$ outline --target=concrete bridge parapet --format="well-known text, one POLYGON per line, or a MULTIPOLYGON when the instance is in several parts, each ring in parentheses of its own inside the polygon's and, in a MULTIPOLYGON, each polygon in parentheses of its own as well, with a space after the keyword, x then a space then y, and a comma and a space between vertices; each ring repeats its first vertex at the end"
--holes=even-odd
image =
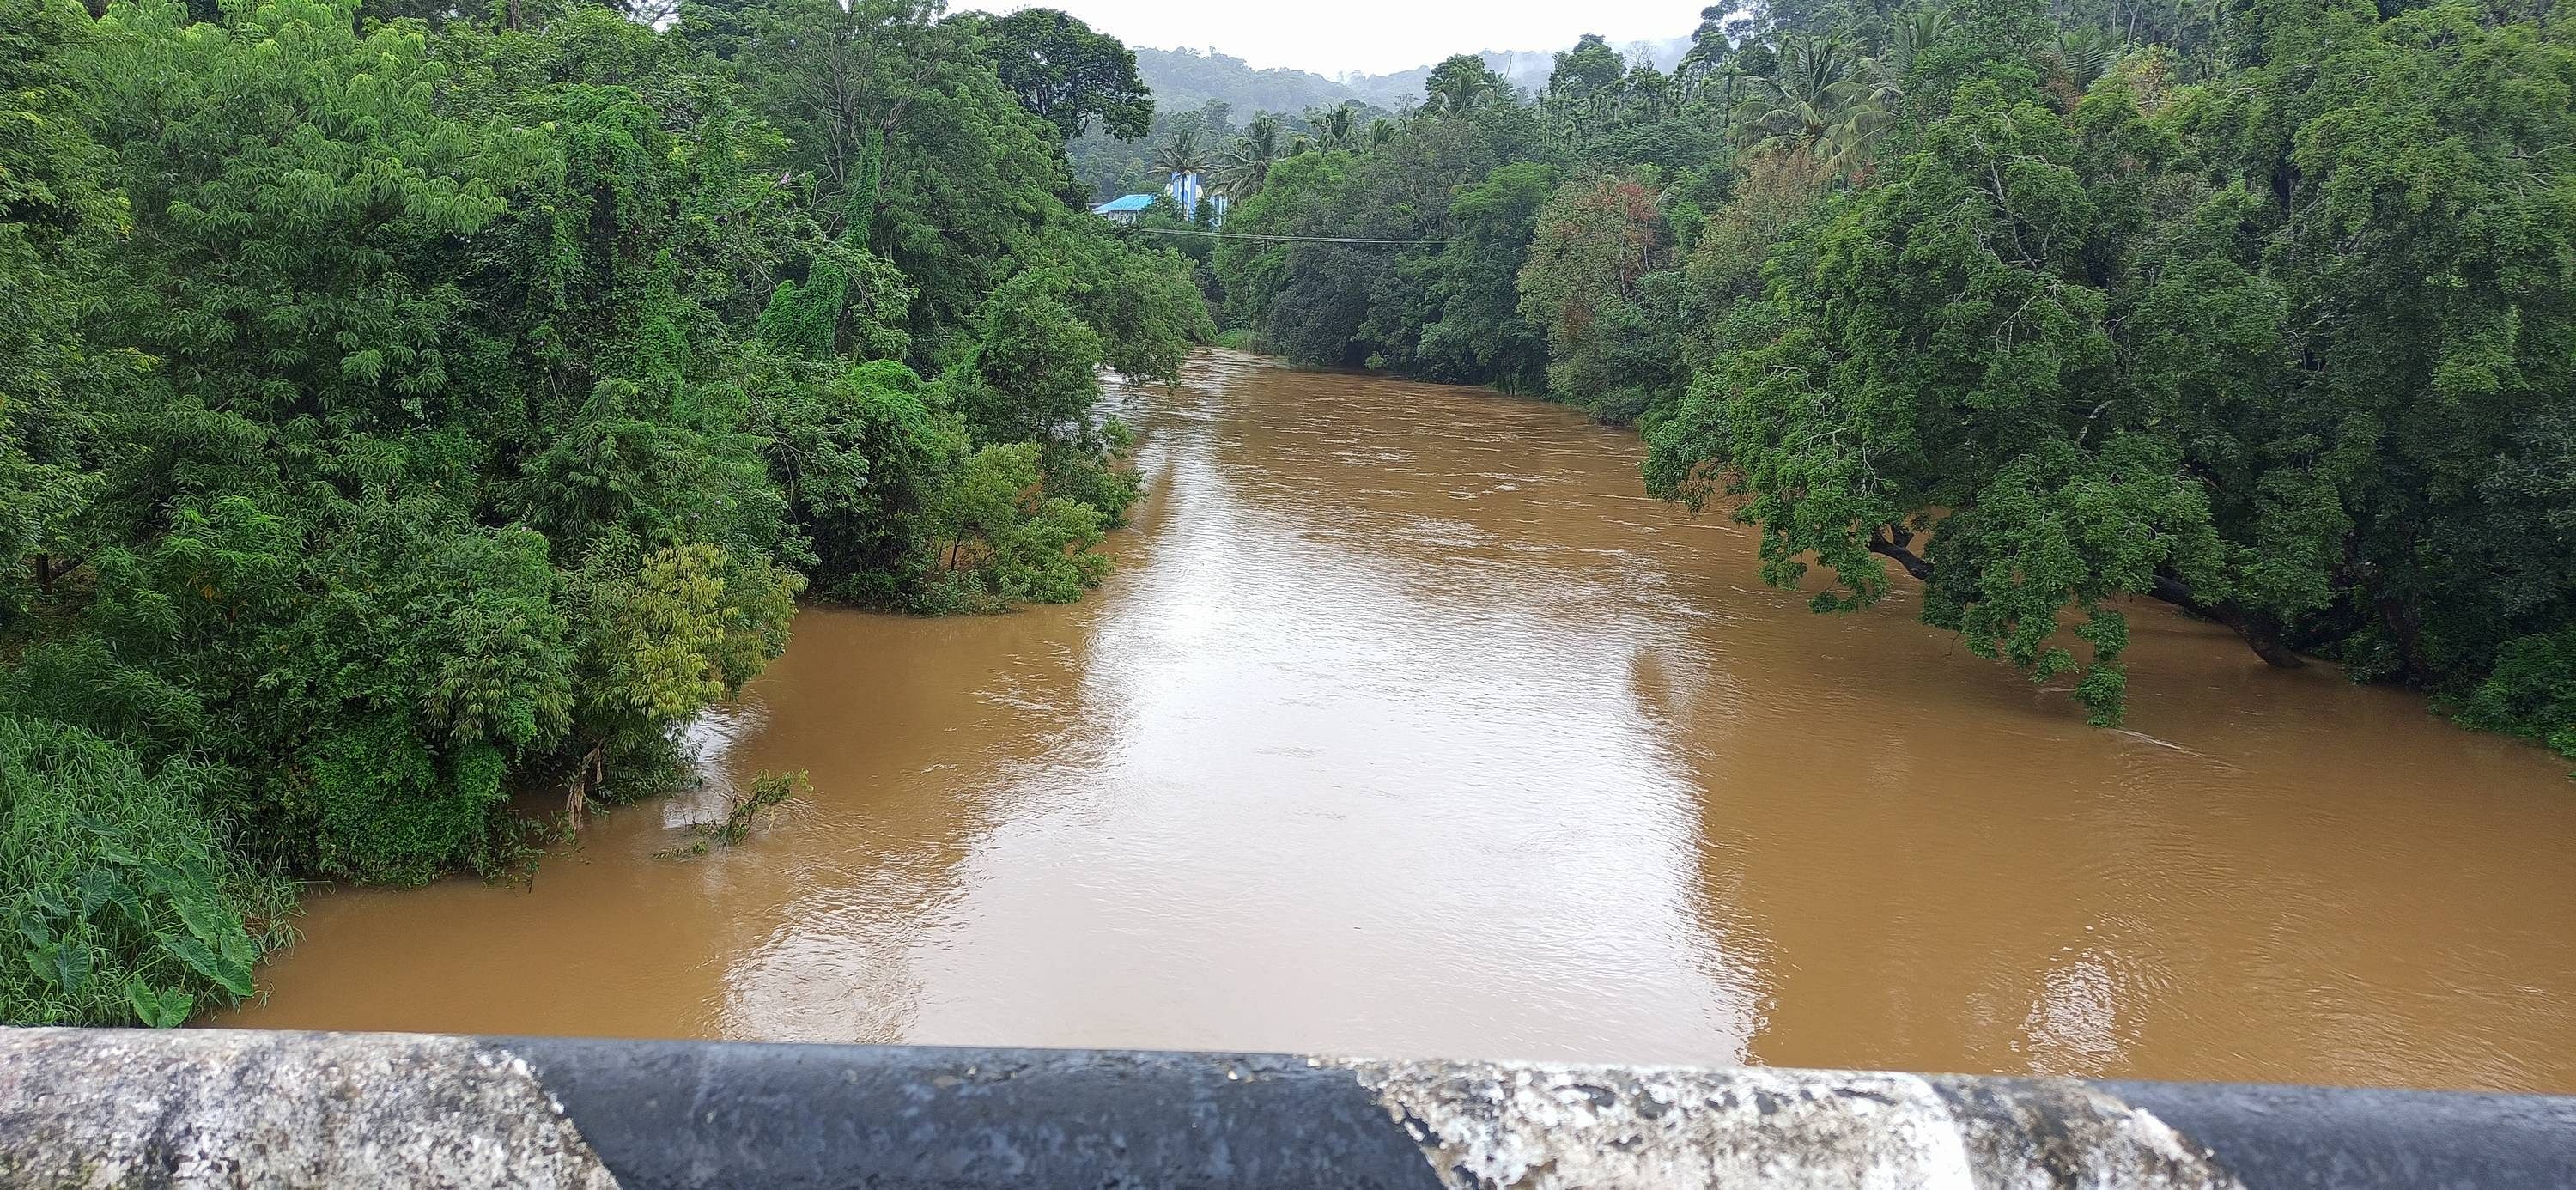
POLYGON ((659 1187, 1223 1187, 1227 1188, 1888 1187, 2258 1190, 2576 1187, 2576 1097, 2109 1082, 1745 1068, 1721 1070, 1486 1062, 1379 1061, 1278 1055, 954 1049, 211 1031, 170 1031, 0 1030, 0 1186, 659 1187))

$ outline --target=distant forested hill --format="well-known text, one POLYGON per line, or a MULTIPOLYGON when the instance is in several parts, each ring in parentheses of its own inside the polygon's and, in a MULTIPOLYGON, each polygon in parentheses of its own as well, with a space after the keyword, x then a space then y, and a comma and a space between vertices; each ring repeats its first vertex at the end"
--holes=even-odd
MULTIPOLYGON (((1155 147, 1186 131, 1210 153, 1263 112, 1277 113, 1290 134, 1311 130, 1307 114, 1356 102, 1372 115, 1397 113, 1422 100, 1432 64, 1394 73, 1331 78, 1310 71, 1255 67, 1240 58, 1211 49, 1134 49, 1139 76, 1152 91, 1156 112, 1150 135, 1133 141, 1120 141, 1103 129, 1092 128, 1067 144, 1075 179, 1100 199, 1157 189, 1165 172, 1155 164, 1155 147)), ((1478 55, 1493 73, 1514 89, 1536 92, 1546 89, 1557 50, 1481 51, 1478 55)), ((1629 43, 1616 48, 1630 62, 1643 58, 1660 70, 1671 70, 1691 45, 1687 37, 1629 43)))
MULTIPOLYGON (((1429 64, 1392 74, 1347 76, 1339 84, 1364 101, 1391 108, 1408 99, 1418 102, 1435 66, 1429 64)), ((1486 50, 1477 53, 1487 67, 1517 90, 1544 90, 1554 66, 1556 49, 1524 50, 1486 50)), ((1668 39, 1627 43, 1617 47, 1622 56, 1633 62, 1642 56, 1659 70, 1671 71, 1692 45, 1688 36, 1668 39)), ((1149 84, 1154 85, 1150 72, 1143 73, 1149 84)))
POLYGON ((1139 75, 1153 91, 1158 111, 1177 112, 1198 109, 1210 100, 1222 101, 1246 115, 1259 110, 1292 113, 1315 107, 1332 106, 1360 96, 1354 90, 1324 76, 1302 70, 1254 68, 1242 59, 1211 50, 1139 48, 1135 50, 1139 75))
MULTIPOLYGON (((1339 80, 1304 70, 1255 68, 1240 58, 1214 50, 1137 48, 1135 52, 1140 76, 1154 92, 1158 109, 1167 112, 1194 111, 1212 100, 1227 103, 1241 119, 1261 110, 1289 114, 1356 100, 1392 110, 1408 99, 1419 101, 1433 64, 1393 73, 1351 75, 1339 80)), ((1543 89, 1553 66, 1555 49, 1488 50, 1479 55, 1495 73, 1517 88, 1543 89)), ((1642 54, 1661 70, 1670 70, 1691 45, 1687 36, 1623 45, 1618 49, 1631 60, 1642 54)))

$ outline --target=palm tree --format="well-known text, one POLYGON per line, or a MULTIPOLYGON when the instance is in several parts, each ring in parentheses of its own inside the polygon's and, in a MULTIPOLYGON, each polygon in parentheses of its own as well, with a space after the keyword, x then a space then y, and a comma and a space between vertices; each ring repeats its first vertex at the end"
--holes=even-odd
POLYGON ((1382 117, 1372 121, 1369 132, 1369 140, 1372 148, 1382 148, 1398 134, 1399 126, 1394 120, 1382 117))
POLYGON ((2072 96, 2079 96, 2104 74, 2119 55, 2119 47, 2114 36, 2098 28, 2084 27, 2072 30, 2061 30, 2055 39, 2037 55, 2052 83, 2062 87, 2072 96))
POLYGON ((1328 151, 1355 147, 1357 142, 1356 116, 1352 108, 1346 105, 1332 109, 1314 121, 1317 131, 1317 138, 1322 148, 1328 151))
POLYGON ((1729 55, 1707 73, 1703 85, 1716 87, 1719 92, 1716 105, 1719 116, 1721 135, 1733 140, 1738 109, 1745 88, 1756 76, 1747 71, 1734 55, 1729 55))
POLYGON ((1217 160, 1214 184, 1224 193, 1235 198, 1247 197, 1259 190, 1266 180, 1272 163, 1280 154, 1280 124, 1270 113, 1262 113, 1249 124, 1244 134, 1217 160))
POLYGON ((1919 11, 1899 18, 1894 31, 1888 61, 1895 75, 1901 76, 1910 69, 1914 58, 1923 50, 1946 38, 1956 27, 1956 23, 1943 11, 1919 11))
POLYGON ((1892 119, 1888 110, 1897 92, 1892 77, 1877 62, 1862 57, 1846 42, 1836 37, 1818 38, 1794 36, 1782 41, 1780 71, 1775 77, 1754 79, 1754 93, 1737 105, 1735 136, 1741 143, 1804 149, 1826 159, 1838 173, 1850 174, 1865 164, 1870 150, 1892 119))
POLYGON ((1491 97, 1492 85, 1489 75, 1479 72, 1453 71, 1431 81, 1427 109, 1433 114, 1443 116, 1461 116, 1470 114, 1482 106, 1491 97))
POLYGON ((1204 172, 1206 163, 1204 150, 1194 130, 1184 130, 1174 134, 1158 149, 1154 162, 1155 169, 1171 174, 1191 174, 1204 172))

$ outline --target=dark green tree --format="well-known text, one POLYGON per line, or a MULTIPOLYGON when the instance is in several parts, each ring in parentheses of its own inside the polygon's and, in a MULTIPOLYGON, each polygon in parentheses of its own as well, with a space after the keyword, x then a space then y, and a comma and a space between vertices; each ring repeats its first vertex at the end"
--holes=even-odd
POLYGON ((1586 33, 1573 48, 1557 53, 1547 87, 1551 94, 1578 97, 1595 95, 1615 89, 1628 73, 1627 65, 1600 35, 1586 33))
POLYGON ((1131 141, 1145 136, 1151 127, 1155 107, 1149 90, 1137 75, 1134 53, 1116 39, 1094 32, 1088 25, 1056 9, 1027 8, 999 17, 963 16, 951 19, 972 21, 993 60, 1003 86, 1033 114, 1055 126, 1065 142, 1080 136, 1096 121, 1113 137, 1131 141))

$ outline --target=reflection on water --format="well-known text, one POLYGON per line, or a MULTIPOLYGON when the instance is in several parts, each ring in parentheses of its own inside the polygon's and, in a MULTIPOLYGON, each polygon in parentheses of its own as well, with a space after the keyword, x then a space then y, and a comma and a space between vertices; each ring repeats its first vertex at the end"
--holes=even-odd
POLYGON ((2540 753, 2445 726, 2408 695, 2264 668, 2224 635, 2149 607, 2137 609, 2132 731, 2088 730, 2062 692, 2039 691, 1914 621, 1905 596, 1856 617, 1822 618, 1754 580, 1750 543, 1722 518, 1692 520, 1638 492, 1635 440, 1552 407, 1432 386, 1286 371, 1223 354, 1203 359, 1182 389, 1130 394, 1152 491, 1110 586, 1085 605, 964 621, 807 612, 788 657, 692 739, 715 782, 802 768, 816 787, 743 846, 689 864, 653 858, 721 801, 721 789, 606 818, 524 892, 458 881, 411 893, 339 892, 314 898, 305 944, 271 970, 276 996, 229 1024, 942 1043, 1261 1049, 2576 1089, 2576 792, 2540 753))

